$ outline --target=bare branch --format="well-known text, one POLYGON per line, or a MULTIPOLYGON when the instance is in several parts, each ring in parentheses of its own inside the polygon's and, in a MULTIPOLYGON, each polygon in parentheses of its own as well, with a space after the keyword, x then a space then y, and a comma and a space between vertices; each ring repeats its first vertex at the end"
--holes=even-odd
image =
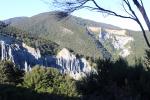
POLYGON ((134 20, 138 23, 141 28, 143 35, 148 47, 150 48, 150 42, 149 42, 147 37, 146 34, 146 33, 140 21, 135 13, 132 8, 129 1, 128 0, 124 0, 124 1, 133 15, 134 15, 135 19, 134 20))
POLYGON ((110 15, 117 16, 117 17, 126 18, 134 20, 134 18, 128 16, 124 16, 116 13, 116 12, 109 10, 103 8, 98 5, 95 0, 92 0, 95 5, 98 9, 98 12, 102 12, 107 13, 110 15))
MULTIPOLYGON (((84 1, 84 2, 79 2, 79 5, 72 8, 72 7, 70 9, 66 9, 66 11, 70 12, 70 13, 74 11, 83 8, 84 6, 87 3, 87 1, 84 1)), ((74 3, 73 5, 75 5, 74 3)), ((88 0, 89 1, 89 0, 88 0)))
POLYGON ((133 15, 127 11, 127 9, 125 7, 124 2, 122 2, 122 6, 125 12, 128 14, 133 18, 135 18, 134 15, 133 15))
MULTIPOLYGON (((145 6, 141 5, 140 4, 137 0, 133 0, 134 3, 139 10, 143 17, 147 26, 150 32, 150 22, 144 7, 145 6)), ((142 2, 142 0, 140 1, 142 2)), ((143 4, 144 3, 142 3, 142 4, 143 4)))

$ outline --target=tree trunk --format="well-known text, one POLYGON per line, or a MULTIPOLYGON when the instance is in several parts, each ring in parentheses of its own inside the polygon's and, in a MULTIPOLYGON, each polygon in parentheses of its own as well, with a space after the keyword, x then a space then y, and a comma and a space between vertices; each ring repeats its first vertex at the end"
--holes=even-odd
POLYGON ((141 5, 140 4, 137 0, 133 0, 134 4, 136 5, 143 17, 147 26, 149 31, 150 31, 150 22, 144 7, 145 6, 141 5))
POLYGON ((136 21, 140 26, 141 27, 144 38, 148 47, 150 48, 150 44, 146 35, 146 33, 142 25, 138 19, 136 21))

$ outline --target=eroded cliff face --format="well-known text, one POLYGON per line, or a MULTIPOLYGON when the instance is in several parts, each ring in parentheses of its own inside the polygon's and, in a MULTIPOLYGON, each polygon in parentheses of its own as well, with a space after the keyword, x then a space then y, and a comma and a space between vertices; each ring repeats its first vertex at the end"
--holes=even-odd
POLYGON ((60 70, 61 73, 65 73, 68 74, 75 79, 80 79, 80 78, 85 76, 89 74, 90 74, 91 71, 94 71, 90 65, 86 60, 85 58, 78 58, 73 54, 69 52, 66 48, 62 49, 57 55, 51 56, 42 56, 39 49, 33 48, 29 46, 22 42, 17 41, 13 38, 6 36, 0 36, 0 46, 1 54, 0 52, 1 60, 9 60, 16 64, 20 69, 24 69, 26 71, 30 71, 34 65, 42 65, 48 67, 54 67, 60 70))
POLYGON ((57 54, 56 59, 57 57, 57 64, 62 68, 60 68, 62 73, 69 73, 70 76, 74 77, 74 79, 80 79, 82 77, 86 76, 86 74, 90 74, 91 71, 94 71, 90 65, 89 62, 87 62, 85 58, 78 58, 73 54, 69 52, 66 48, 64 48, 57 54))
POLYGON ((106 43, 108 47, 108 45, 109 45, 111 49, 115 50, 115 51, 119 52, 118 55, 122 56, 120 57, 125 57, 129 56, 131 52, 132 52, 130 43, 134 41, 133 37, 127 35, 127 31, 125 30, 121 30, 109 29, 97 27, 89 27, 87 28, 89 32, 89 34, 90 34, 94 35, 95 39, 99 41, 103 46, 104 48, 106 43))
POLYGON ((31 70, 31 67, 37 64, 42 64, 40 60, 41 58, 40 51, 37 49, 33 49, 35 48, 30 47, 23 43, 15 40, 16 39, 6 36, 0 36, 0 40, 1 54, 0 52, 1 56, 1 60, 9 60, 16 64, 19 68, 24 69, 26 70, 24 71, 28 71, 31 70))

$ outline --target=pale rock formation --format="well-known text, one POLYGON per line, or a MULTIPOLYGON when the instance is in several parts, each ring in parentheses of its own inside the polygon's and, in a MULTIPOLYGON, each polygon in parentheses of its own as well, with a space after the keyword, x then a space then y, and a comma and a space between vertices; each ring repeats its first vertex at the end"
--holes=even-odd
POLYGON ((86 76, 86 74, 90 74, 91 70, 92 72, 92 67, 90 65, 86 60, 85 58, 77 58, 74 54, 70 53, 68 49, 64 48, 57 54, 56 59, 57 57, 57 64, 60 65, 61 69, 60 67, 62 73, 69 73, 69 75, 73 77, 73 78, 77 80, 81 78, 82 77, 86 76))
POLYGON ((100 33, 99 34, 99 41, 103 43, 107 40, 110 39, 108 40, 112 40, 112 44, 115 49, 120 50, 121 50, 119 54, 120 56, 125 57, 126 57, 130 54, 131 50, 130 47, 131 49, 130 45, 127 44, 133 41, 134 41, 133 37, 131 37, 126 34, 126 30, 117 30, 105 29, 101 29, 100 33))
POLYGON ((76 58, 76 56, 75 55, 71 53, 65 48, 60 51, 57 55, 58 56, 43 56, 40 54, 40 50, 38 48, 36 49, 29 46, 24 43, 17 41, 14 40, 16 39, 6 36, 0 36, 0 46, 1 54, 0 52, 1 60, 8 60, 12 61, 15 64, 21 69, 24 69, 26 72, 32 70, 32 67, 38 64, 38 65, 42 65, 48 67, 53 67, 59 69, 60 72, 63 73, 68 74, 75 79, 80 79, 80 78, 85 76, 89 74, 92 70, 91 66, 89 64, 86 60, 85 58, 76 58))
POLYGON ((95 39, 98 39, 101 44, 104 44, 105 42, 105 41, 109 40, 112 45, 116 50, 120 51, 119 54, 121 57, 127 57, 132 52, 130 44, 130 42, 133 42, 134 41, 133 37, 127 35, 127 31, 122 29, 109 29, 98 27, 90 27, 86 28, 90 31, 90 34, 95 34, 95 39), (99 31, 99 34, 96 34, 98 33, 99 31), (95 31, 96 33, 94 33, 95 31))

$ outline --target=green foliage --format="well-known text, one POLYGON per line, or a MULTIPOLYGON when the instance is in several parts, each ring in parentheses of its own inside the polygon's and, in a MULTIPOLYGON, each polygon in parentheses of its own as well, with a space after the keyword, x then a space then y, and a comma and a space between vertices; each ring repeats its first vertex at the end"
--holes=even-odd
POLYGON ((144 63, 146 67, 147 70, 150 70, 150 50, 146 50, 145 53, 146 51, 146 55, 144 59, 144 63))
MULTIPOLYGON (((149 69, 145 69, 141 63, 136 61, 138 63, 137 64, 133 66, 129 66, 127 62, 128 61, 126 61, 122 59, 118 59, 117 61, 104 60, 99 59, 98 61, 97 59, 97 73, 94 73, 84 78, 82 79, 84 80, 75 81, 69 77, 65 75, 62 75, 57 69, 53 68, 46 68, 43 66, 36 66, 30 71, 26 73, 25 74, 23 82, 19 85, 17 86, 5 85, 8 84, 15 84, 19 81, 15 81, 14 83, 15 78, 19 79, 16 77, 21 75, 17 74, 12 74, 14 73, 13 68, 15 68, 13 64, 9 62, 2 62, 0 68, 0 76, 1 80, 0 81, 4 83, 0 85, 0 99, 3 100, 9 100, 10 98, 13 100, 30 100, 28 99, 37 100, 50 100, 48 99, 55 100, 113 100, 145 100, 149 100, 150 98, 150 71, 149 69), (1 66, 5 66, 6 67, 1 67, 1 66)), ((86 58, 89 59, 89 57, 86 58)))
POLYGON ((70 96, 77 96, 78 94, 76 90, 75 83, 75 81, 71 79, 70 79, 64 75, 60 74, 56 69, 52 68, 45 68, 41 66, 35 66, 32 70, 31 72, 27 72, 24 77, 24 79, 23 86, 29 88, 38 92, 39 93, 45 93, 56 94, 70 96))
POLYGON ((54 42, 53 42, 50 40, 45 39, 41 38, 36 35, 30 35, 26 32, 19 29, 11 26, 6 26, 8 27, 5 27, 1 29, 0 30, 0 35, 8 37, 6 36, 8 36, 12 38, 15 38, 14 42, 23 42, 30 46, 35 48, 39 48, 39 51, 40 49, 42 55, 55 55, 59 49, 60 49, 58 44, 54 42))
MULTIPOLYGON (((127 34, 133 37, 134 37, 134 41, 131 45, 132 51, 133 51, 129 57, 128 56, 128 61, 131 62, 132 62, 136 59, 140 59, 138 58, 142 59, 145 55, 145 50, 148 49, 149 49, 146 43, 142 33, 141 31, 129 31, 129 34, 127 34)), ((146 34, 149 40, 150 40, 150 32, 146 32, 146 34)), ((136 63, 135 61, 134 65, 136 63)))
POLYGON ((87 100, 113 100, 130 100, 149 100, 150 98, 150 70, 145 70, 145 69, 141 63, 137 63, 137 64, 133 66, 129 66, 127 62, 126 61, 122 59, 119 59, 115 62, 113 62, 109 60, 98 60, 97 65, 98 63, 97 70, 97 74, 93 74, 83 80, 78 83, 78 88, 80 93, 82 93, 84 99, 87 100))
POLYGON ((14 64, 8 61, 6 61, 0 63, 0 100, 42 100, 78 100, 79 98, 79 96, 76 89, 75 82, 74 80, 69 77, 65 75, 60 74, 57 69, 51 68, 44 68, 44 66, 35 66, 32 71, 25 73, 24 79, 23 76, 24 75, 23 71, 18 70, 17 67, 14 66, 14 64))
POLYGON ((13 63, 9 61, 4 61, 6 62, 0 62, 0 84, 12 84, 17 85, 17 84, 22 82, 24 80, 22 80, 24 73, 23 71, 18 69, 13 63))

